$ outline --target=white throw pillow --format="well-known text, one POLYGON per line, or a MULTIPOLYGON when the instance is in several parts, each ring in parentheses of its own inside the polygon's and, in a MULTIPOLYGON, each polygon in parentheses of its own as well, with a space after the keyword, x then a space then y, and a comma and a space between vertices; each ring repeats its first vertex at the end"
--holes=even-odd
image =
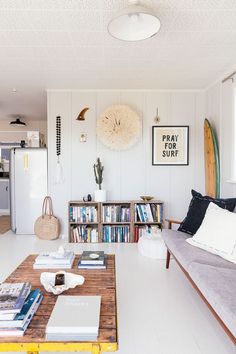
POLYGON ((225 209, 223 209, 211 202, 208 207, 204 218, 201 225, 196 233, 193 237, 186 240, 191 245, 201 248, 210 252, 218 255, 232 262, 236 263, 236 214, 225 209))

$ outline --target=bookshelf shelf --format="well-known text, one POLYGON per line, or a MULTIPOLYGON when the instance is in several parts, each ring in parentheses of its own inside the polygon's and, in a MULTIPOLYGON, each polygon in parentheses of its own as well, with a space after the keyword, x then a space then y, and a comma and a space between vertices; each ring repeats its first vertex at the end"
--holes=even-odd
POLYGON ((135 221, 134 224, 141 225, 162 225, 162 223, 160 222, 139 222, 135 221))
POLYGON ((105 225, 128 225, 131 223, 129 222, 103 222, 100 224, 105 225))
POLYGON ((134 201, 131 200, 127 201, 107 201, 102 203, 77 201, 70 201, 68 207, 69 235, 69 242, 73 243, 84 242, 90 243, 109 242, 123 242, 128 243, 133 242, 137 242, 140 236, 142 236, 146 231, 155 232, 159 228, 163 227, 164 220, 163 211, 163 202, 158 200, 152 200, 147 202, 136 200, 134 201))
MULTIPOLYGON (((97 225, 100 223, 96 222, 79 222, 80 225, 97 225)), ((78 222, 70 222, 71 225, 78 225, 78 222)))

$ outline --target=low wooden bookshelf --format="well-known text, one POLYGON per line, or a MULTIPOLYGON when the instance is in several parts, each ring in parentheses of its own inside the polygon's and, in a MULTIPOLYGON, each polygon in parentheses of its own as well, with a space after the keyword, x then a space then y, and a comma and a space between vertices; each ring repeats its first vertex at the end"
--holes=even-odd
POLYGON ((69 229, 69 242, 76 243, 84 242, 88 243, 105 242, 107 243, 122 242, 128 243, 133 242, 137 242, 141 235, 148 230, 151 231, 158 228, 162 229, 164 221, 163 208, 163 202, 158 200, 152 200, 149 202, 145 202, 141 200, 131 200, 127 201, 108 201, 100 203, 96 202, 70 201, 68 207, 69 229))

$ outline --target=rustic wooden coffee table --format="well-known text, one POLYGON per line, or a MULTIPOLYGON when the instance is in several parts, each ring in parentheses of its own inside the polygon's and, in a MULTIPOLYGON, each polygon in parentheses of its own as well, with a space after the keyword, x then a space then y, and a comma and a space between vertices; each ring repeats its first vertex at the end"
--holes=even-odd
MULTIPOLYGON (((23 337, 0 337, 0 351, 7 352, 5 351, 17 352, 38 353, 39 351, 48 352, 53 351, 74 352, 89 351, 93 354, 98 354, 102 352, 112 352, 118 350, 117 317, 116 288, 115 265, 115 255, 108 255, 107 264, 107 269, 103 270, 78 270, 77 267, 79 256, 76 256, 72 269, 67 271, 83 275, 86 278, 84 284, 68 291, 64 292, 64 295, 102 295, 100 319, 99 336, 96 342, 53 342, 45 340, 45 329, 49 318, 56 301, 57 296, 45 292, 40 283, 40 275, 43 270, 34 270, 33 265, 36 255, 29 255, 6 280, 6 282, 24 282, 28 281, 32 283, 32 288, 40 288, 44 294, 43 300, 38 310, 23 337)), ((48 271, 56 272, 56 269, 48 271)))

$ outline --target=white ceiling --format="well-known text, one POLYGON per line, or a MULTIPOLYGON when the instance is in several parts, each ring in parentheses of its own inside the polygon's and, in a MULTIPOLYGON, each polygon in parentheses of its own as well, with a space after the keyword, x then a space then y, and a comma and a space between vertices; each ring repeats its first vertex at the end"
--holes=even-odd
POLYGON ((139 2, 155 8, 162 23, 161 31, 152 39, 140 42, 128 43, 117 40, 109 36, 106 29, 108 21, 117 10, 127 5, 128 0, 0 0, 0 119, 9 119, 9 114, 17 114, 34 119, 46 119, 46 98, 45 89, 50 88, 87 88, 114 89, 118 88, 149 89, 189 89, 204 88, 230 69, 236 64, 236 0, 144 0, 139 2), (17 94, 11 94, 12 88, 17 88, 17 94))

